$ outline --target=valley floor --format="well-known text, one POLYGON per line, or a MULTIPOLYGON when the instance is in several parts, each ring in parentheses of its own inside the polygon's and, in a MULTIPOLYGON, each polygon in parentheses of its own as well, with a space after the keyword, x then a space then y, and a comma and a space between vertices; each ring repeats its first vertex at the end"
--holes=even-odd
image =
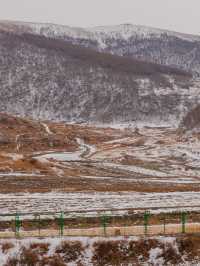
MULTIPOLYGON (((98 127, 86 125, 70 125, 46 122, 38 122, 30 120, 23 120, 23 127, 17 126, 9 131, 6 135, 10 135, 10 143, 1 144, 0 161, 0 207, 1 213, 6 213, 44 211, 65 211, 74 210, 126 208, 177 207, 191 206, 189 209, 199 209, 200 191, 200 154, 199 150, 200 146, 198 135, 186 136, 171 128, 127 127, 112 128, 108 127, 98 127)), ((2 131, 8 130, 5 125, 0 125, 2 131)))

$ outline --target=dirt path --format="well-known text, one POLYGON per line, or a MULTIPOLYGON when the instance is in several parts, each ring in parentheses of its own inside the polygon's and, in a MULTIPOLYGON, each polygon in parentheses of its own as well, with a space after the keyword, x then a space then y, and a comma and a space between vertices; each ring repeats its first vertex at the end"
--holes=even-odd
MULTIPOLYGON (((132 236, 153 235, 171 235, 183 233, 181 224, 169 224, 165 225, 156 225, 148 226, 146 231, 144 226, 138 226, 116 227, 108 227, 105 229, 101 227, 82 229, 69 229, 65 228, 63 232, 63 236, 74 236, 82 237, 80 236, 97 237, 101 237, 106 236, 110 237, 115 236, 132 236)), ((60 235, 59 230, 35 230, 33 231, 21 231, 19 234, 20 237, 55 237, 60 235)), ((188 223, 185 227, 185 233, 200 233, 200 223, 188 223)), ((7 232, 0 232, 0 238, 12 238, 16 237, 15 232, 5 231, 7 232)))
POLYGON ((41 124, 44 128, 45 132, 49 135, 52 135, 53 133, 50 129, 48 125, 45 123, 41 123, 41 124))

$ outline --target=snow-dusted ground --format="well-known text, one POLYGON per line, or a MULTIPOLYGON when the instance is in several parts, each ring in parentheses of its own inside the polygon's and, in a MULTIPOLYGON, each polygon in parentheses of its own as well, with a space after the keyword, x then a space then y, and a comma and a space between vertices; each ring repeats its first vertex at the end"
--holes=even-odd
MULTIPOLYGON (((41 239, 33 238, 17 240, 17 239, 4 240, 0 240, 0 246, 6 243, 11 243, 14 245, 10 249, 5 252, 4 253, 0 247, 0 265, 4 265, 7 262, 8 258, 15 257, 15 256, 19 257, 20 251, 22 251, 24 247, 29 248, 31 244, 41 244, 45 243, 49 244, 48 253, 47 251, 46 257, 50 256, 54 256, 56 248, 60 245, 62 241, 66 241, 70 242, 76 241, 81 242, 83 249, 84 247, 84 252, 81 261, 84 265, 91 266, 95 265, 92 262, 92 258, 94 254, 94 244, 99 242, 112 241, 127 241, 127 248, 129 241, 139 241, 142 239, 139 237, 129 237, 128 239, 124 239, 124 237, 111 237, 107 238, 103 237, 92 237, 94 238, 86 237, 65 237, 61 238, 57 237, 58 238, 51 238, 41 239)), ((165 260, 162 256, 162 249, 158 247, 153 247, 149 252, 149 257, 146 262, 141 264, 144 266, 152 265, 153 266, 162 266, 166 265, 165 260)), ((149 237, 149 239, 153 239, 157 241, 167 247, 171 246, 178 252, 177 245, 175 237, 167 237, 161 236, 163 237, 149 237)), ((65 264, 69 266, 73 266, 77 265, 76 260, 65 264)), ((194 264, 183 264, 186 265, 196 265, 194 264)), ((142 252, 141 250, 141 255, 143 255, 142 252)))
POLYGON ((169 174, 159 171, 147 169, 145 168, 135 166, 123 165, 108 163, 103 163, 103 166, 112 167, 116 169, 118 169, 132 172, 156 177, 157 176, 161 177, 165 177, 170 176, 169 174))
MULTIPOLYGON (((130 137, 115 139, 112 141, 105 142, 103 148, 96 152, 92 157, 92 158, 103 162, 105 166, 126 171, 129 171, 144 175, 160 178, 161 183, 164 177, 176 177, 177 181, 190 178, 192 182, 198 182, 200 175, 200 142, 191 137, 191 141, 181 141, 175 133, 174 129, 170 128, 150 128, 144 127, 139 129, 139 133, 138 137, 130 137), (134 159, 132 165, 120 164, 119 158, 123 161, 124 156, 129 156, 134 159), (140 164, 134 165, 134 161, 140 160, 140 164), (106 162, 106 159, 112 160, 112 164, 106 162), (152 161, 154 166, 156 163, 156 167, 152 167, 151 163, 152 161), (137 145, 138 139, 141 143, 137 145), (117 160, 118 164, 113 160, 117 160)), ((130 134, 132 131, 131 126, 128 131, 130 134)))
POLYGON ((8 153, 2 152, 1 155, 6 157, 10 158, 15 161, 16 160, 24 159, 22 158, 25 157, 21 154, 13 153, 8 153))
MULTIPOLYGON (((78 161, 82 160, 83 155, 86 153, 86 155, 83 157, 86 157, 86 158, 93 154, 96 150, 96 149, 94 146, 86 144, 84 141, 78 138, 76 140, 79 145, 79 150, 74 152, 53 152, 35 156, 35 158, 41 160, 47 159, 52 159, 58 161, 78 161)), ((50 135, 51 134, 48 128, 47 133, 48 131, 50 135)))
POLYGON ((150 178, 149 176, 145 178, 137 177, 131 177, 127 178, 121 177, 101 176, 81 176, 87 179, 105 180, 109 180, 113 182, 114 183, 120 181, 124 181, 132 183, 135 182, 145 182, 149 184, 150 182, 157 183, 176 184, 200 184, 200 179, 199 181, 193 178, 178 178, 180 179, 174 178, 164 178, 160 179, 156 178, 150 178))
POLYGON ((76 161, 81 160, 81 157, 80 156, 82 152, 76 151, 78 152, 57 152, 49 153, 37 156, 35 158, 40 160, 47 159, 52 159, 58 161, 76 161))
POLYGON ((200 192, 183 192, 161 193, 150 193, 128 192, 121 192, 117 193, 111 192, 85 193, 50 193, 36 193, 30 194, 26 193, 16 194, 0 194, 0 214, 30 213, 38 213, 68 211, 83 211, 96 210, 96 211, 104 209, 110 210, 111 209, 140 208, 149 209, 158 207, 157 212, 162 211, 162 208, 170 208, 166 210, 167 212, 171 208, 177 210, 186 206, 191 206, 187 209, 196 209, 200 210, 200 192))
POLYGON ((37 177, 45 176, 37 173, 28 173, 22 172, 24 173, 20 172, 10 172, 8 173, 0 173, 0 177, 7 177, 12 176, 19 177, 24 176, 24 177, 28 176, 30 177, 35 176, 39 176, 37 177))
POLYGON ((48 135, 54 134, 53 133, 50 129, 48 125, 44 123, 41 123, 45 130, 48 135))
MULTIPOLYGON (((200 168, 197 166, 200 161, 198 143, 179 141, 175 139, 174 129, 152 128, 140 128, 139 133, 123 131, 119 134, 117 139, 115 134, 112 141, 98 142, 96 146, 89 145, 82 140, 77 138, 76 140, 79 145, 79 150, 72 152, 46 152, 46 154, 33 154, 34 158, 47 161, 50 159, 56 160, 51 165, 52 177, 56 174, 60 177, 74 179, 71 181, 86 183, 89 188, 91 182, 93 181, 92 188, 94 192, 84 192, 64 193, 58 192, 61 191, 76 191, 76 187, 72 189, 68 190, 68 187, 60 187, 57 191, 49 193, 32 193, 0 194, 0 214, 7 213, 21 213, 73 211, 108 209, 139 208, 160 208, 160 212, 164 207, 175 208, 190 206, 190 210, 196 206, 200 206, 200 192, 177 192, 184 187, 184 191, 190 183, 190 191, 195 187, 200 185, 200 168), (135 191, 135 183, 140 182, 141 186, 148 186, 149 190, 145 189, 143 191, 165 191, 165 184, 169 185, 166 191, 170 191, 172 185, 174 193, 158 193, 120 192, 121 187, 117 184, 124 182, 126 190, 130 183, 135 191), (115 192, 95 192, 98 188, 98 184, 105 185, 105 191, 107 182, 109 182, 109 190, 112 190, 112 183, 115 192), (130 165, 122 160, 130 157, 130 165), (186 169, 189 165, 196 166, 192 168, 186 169), (93 184, 97 183, 96 188, 93 184)), ((13 171, 13 173, 1 173, 2 181, 4 176, 35 176, 35 173, 27 173, 13 171)), ((49 129, 44 124, 44 129, 50 134, 49 129)), ((18 155, 14 154, 12 158, 22 158, 18 155)))

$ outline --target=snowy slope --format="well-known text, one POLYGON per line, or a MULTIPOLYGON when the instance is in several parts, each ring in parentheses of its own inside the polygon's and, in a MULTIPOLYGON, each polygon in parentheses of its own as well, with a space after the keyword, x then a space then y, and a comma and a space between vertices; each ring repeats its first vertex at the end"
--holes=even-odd
POLYGON ((29 115, 35 118, 50 119, 81 122, 85 121, 109 123, 136 121, 154 123, 177 124, 192 107, 200 103, 200 83, 198 79, 193 79, 184 71, 179 71, 175 67, 194 72, 200 72, 200 51, 198 37, 163 31, 139 26, 125 25, 99 28, 83 29, 47 24, 8 22, 0 22, 0 72, 1 76, 0 83, 1 88, 0 95, 1 99, 0 106, 0 111, 15 114, 22 116, 29 115), (161 65, 148 62, 152 61, 173 66, 173 68, 164 67, 161 65), (134 59, 134 57, 146 60, 142 62, 134 59))
POLYGON ((29 31, 29 32, 46 36, 47 37, 64 37, 66 36, 78 39, 78 38, 96 40, 101 44, 102 40, 108 38, 129 40, 128 39, 134 37, 144 38, 142 39, 155 37, 158 38, 162 37, 162 35, 174 37, 178 38, 192 42, 195 41, 200 42, 200 36, 196 35, 187 34, 166 30, 150 27, 139 25, 127 24, 123 24, 111 26, 102 26, 86 28, 74 27, 67 26, 48 23, 34 23, 18 22, 4 21, 0 21, 1 28, 7 29, 13 25, 23 32, 29 31))
POLYGON ((167 30, 164 30, 145 26, 128 24, 120 24, 122 25, 110 26, 104 26, 89 28, 87 28, 88 31, 95 34, 97 36, 105 36, 110 37, 116 39, 120 38, 126 40, 133 37, 148 38, 156 37, 159 38, 163 35, 171 36, 185 40, 192 41, 200 41, 200 36, 198 36, 187 34, 180 33, 167 30))
POLYGON ((113 26, 109 26, 89 28, 78 28, 52 24, 29 23, 2 21, 0 24, 0 29, 8 31, 17 32, 18 34, 27 33, 37 34, 48 37, 65 40, 66 42, 87 47, 100 51, 104 51, 113 54, 132 57, 169 66, 173 66, 191 72, 199 77, 200 73, 200 36, 191 35, 143 26, 139 26, 130 24, 125 24, 113 26))

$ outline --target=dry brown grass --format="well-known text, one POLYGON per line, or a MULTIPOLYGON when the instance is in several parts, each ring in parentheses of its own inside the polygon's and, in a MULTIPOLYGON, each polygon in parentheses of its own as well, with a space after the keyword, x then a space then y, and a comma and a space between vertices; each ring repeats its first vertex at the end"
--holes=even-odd
MULTIPOLYGON (((81 243, 79 242, 72 242, 62 241, 55 251, 55 254, 49 255, 47 255, 49 248, 49 244, 47 243, 33 243, 28 247, 22 247, 17 255, 9 258, 4 266, 39 266, 64 266, 69 265, 66 263, 72 262, 76 263, 77 266, 82 264, 81 262, 82 254, 84 250, 81 243)), ((11 243, 7 243, 6 245, 7 245, 11 243)))
POLYGON ((17 257, 15 256, 16 257, 12 257, 8 258, 8 259, 4 266, 18 266, 19 265, 19 261, 17 257))
MULTIPOLYGON (((151 264, 149 261, 152 250, 159 248, 161 252, 157 254, 157 259, 162 258, 164 261, 164 265, 177 265, 184 263, 183 256, 188 265, 194 263, 194 261, 199 261, 200 257, 200 246, 199 235, 180 235, 173 241, 161 241, 157 238, 140 238, 136 240, 130 240, 126 239, 122 240, 115 240, 109 241, 109 239, 105 241, 97 241, 90 247, 92 252, 91 265, 96 266, 107 266, 148 265, 156 266, 161 264, 151 264)), ((81 266, 85 266, 84 261, 85 250, 80 242, 74 241, 62 241, 57 247, 54 254, 47 255, 47 249, 50 247, 44 243, 35 243, 30 245, 30 247, 23 247, 19 250, 19 254, 16 256, 10 257, 4 266, 64 266, 73 262, 74 265, 81 266), (38 251, 42 249, 42 252, 38 251)))
POLYGON ((66 264, 60 256, 56 255, 51 257, 45 258, 43 258, 40 262, 40 266, 66 266, 66 264))
POLYGON ((49 250, 49 243, 33 243, 30 245, 30 249, 35 252, 41 256, 46 255, 49 250))
POLYGON ((122 264, 126 259, 127 261, 127 250, 125 246, 124 242, 120 241, 103 241, 101 242, 96 242, 94 245, 94 254, 92 260, 94 266, 111 265, 122 265, 122 264))
MULTIPOLYGON (((94 254, 92 260, 94 266, 111 265, 119 266, 126 265, 144 265, 149 260, 150 250, 157 248, 159 248, 162 250, 162 254, 159 256, 164 258, 166 265, 177 265, 182 262, 181 256, 171 244, 167 244, 165 245, 161 243, 155 239, 139 239, 141 240, 128 242, 126 241, 108 241, 96 242, 94 245, 94 254)), ((147 264, 150 265, 152 264, 147 264)))
POLYGON ((94 245, 94 254, 92 260, 94 266, 110 265, 114 265, 118 266, 131 264, 132 265, 140 265, 139 263, 145 262, 148 258, 149 254, 149 250, 155 246, 159 245, 157 241, 155 240, 150 240, 146 241, 143 240, 139 241, 132 241, 128 243, 126 242, 128 241, 108 241, 96 242, 94 245), (143 261, 138 260, 142 254, 143 261))
POLYGON ((20 265, 23 266, 33 266, 37 265, 37 264, 39 260, 39 254, 37 253, 38 252, 29 248, 23 247, 21 252, 19 262, 20 260, 20 265))
POLYGON ((126 165, 132 165, 141 167, 147 169, 151 170, 155 170, 159 171, 162 165, 160 165, 162 164, 156 161, 147 161, 136 158, 134 156, 126 155, 120 160, 121 164, 126 165))
POLYGON ((7 253, 8 251, 14 247, 14 244, 10 242, 6 242, 1 244, 1 249, 3 253, 7 253))
MULTIPOLYGON (((71 173, 74 173, 72 177, 68 177, 67 171, 65 176, 56 176, 54 172, 50 173, 40 172, 46 175, 38 177, 39 176, 14 176, 2 177, 1 182, 0 193, 9 193, 24 192, 24 191, 32 193, 37 192, 43 193, 50 192, 55 189, 59 191, 66 192, 81 192, 85 191, 112 192, 131 191, 142 192, 173 192, 200 191, 200 187, 195 184, 173 184, 173 186, 169 183, 165 183, 163 187, 163 183, 149 182, 145 182, 139 181, 133 179, 132 182, 126 180, 114 178, 112 179, 93 179, 91 178, 87 179, 83 177, 76 176, 74 171, 72 169, 71 173)), ((84 174, 90 175, 91 171, 84 170, 84 174)), ((98 177, 99 176, 106 176, 106 171, 101 175, 99 171, 98 177)), ((81 174, 80 170, 76 170, 77 175, 81 174)), ((108 172, 107 176, 112 176, 113 173, 108 172)))
POLYGON ((5 265, 3 266, 19 266, 17 265, 24 266, 36 266, 40 260, 39 257, 39 255, 34 251, 28 248, 22 247, 17 256, 12 257, 8 258, 8 259, 5 265))
POLYGON ((83 250, 84 250, 82 244, 80 242, 76 241, 72 242, 62 241, 60 245, 56 248, 55 253, 62 257, 63 261, 67 263, 71 262, 72 261, 78 261, 76 260, 81 259, 83 250))
POLYGON ((181 253, 188 257, 187 258, 191 260, 192 259, 196 257, 200 257, 200 237, 196 235, 187 235, 182 238, 181 238, 177 241, 178 243, 178 248, 180 252, 181 253))

